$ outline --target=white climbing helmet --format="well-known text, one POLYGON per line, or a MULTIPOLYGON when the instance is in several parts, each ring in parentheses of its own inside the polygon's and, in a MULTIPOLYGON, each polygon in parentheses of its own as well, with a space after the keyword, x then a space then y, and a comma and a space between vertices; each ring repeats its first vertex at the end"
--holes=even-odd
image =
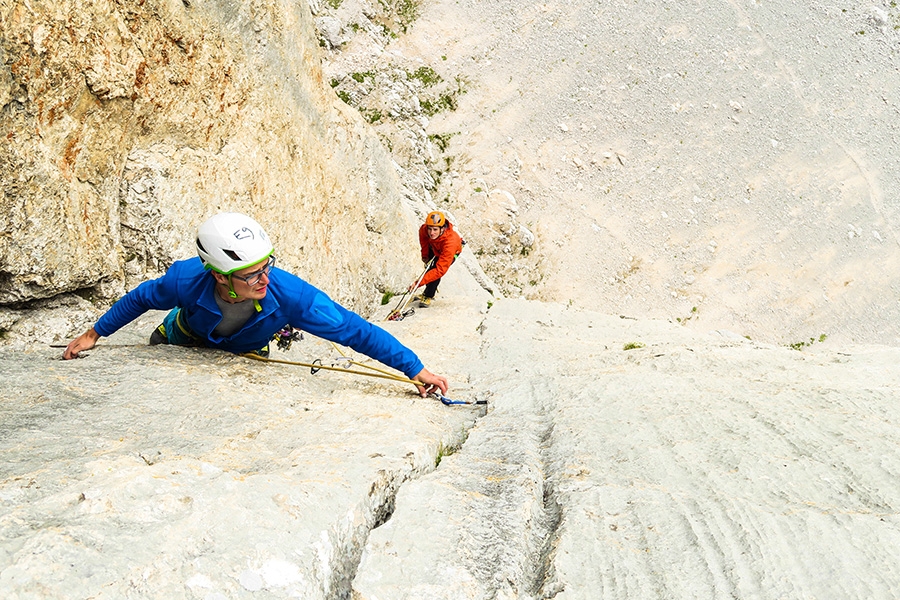
POLYGON ((212 217, 200 225, 197 236, 197 245, 198 253, 205 267, 226 275, 259 263, 269 257, 275 251, 272 244, 262 227, 253 219, 240 213, 222 213, 212 217))

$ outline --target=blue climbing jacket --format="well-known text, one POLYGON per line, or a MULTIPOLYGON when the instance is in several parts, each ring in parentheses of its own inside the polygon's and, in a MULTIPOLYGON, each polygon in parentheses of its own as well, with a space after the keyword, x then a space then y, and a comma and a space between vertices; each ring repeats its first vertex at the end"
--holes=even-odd
POLYGON ((175 262, 161 278, 144 282, 121 298, 99 319, 94 328, 102 336, 108 336, 149 310, 168 310, 179 307, 187 328, 206 346, 236 353, 250 352, 266 346, 274 334, 287 324, 316 336, 348 347, 402 372, 411 379, 425 367, 419 358, 389 333, 336 303, 324 293, 295 275, 275 267, 270 272, 266 297, 257 302, 255 315, 238 331, 227 337, 216 336, 213 331, 223 318, 215 299, 215 279, 204 267, 200 259, 196 258, 175 262))

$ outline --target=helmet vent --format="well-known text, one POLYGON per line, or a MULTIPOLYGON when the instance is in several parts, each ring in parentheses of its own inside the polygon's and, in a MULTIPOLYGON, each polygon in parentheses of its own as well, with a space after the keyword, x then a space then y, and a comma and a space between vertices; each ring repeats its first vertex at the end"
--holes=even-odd
POLYGON ((250 217, 237 213, 221 213, 212 217, 200 225, 197 234, 197 251, 205 266, 223 274, 228 274, 258 263, 273 253, 273 246, 258 223, 250 217))
POLYGON ((433 211, 427 215, 425 222, 427 226, 436 227, 444 227, 446 224, 446 219, 445 215, 441 212, 437 211, 433 211))

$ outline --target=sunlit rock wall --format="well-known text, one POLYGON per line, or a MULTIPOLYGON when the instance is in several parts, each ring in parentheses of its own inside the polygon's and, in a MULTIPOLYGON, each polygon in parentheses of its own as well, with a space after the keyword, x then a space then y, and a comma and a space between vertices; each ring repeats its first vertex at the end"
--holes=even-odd
POLYGON ((76 291, 109 300, 144 279, 161 274, 173 260, 194 255, 193 232, 202 220, 221 210, 236 210, 256 216, 274 238, 280 262, 342 301, 358 308, 371 300, 374 290, 397 287, 416 269, 416 250, 396 252, 397 244, 414 243, 413 215, 404 205, 395 167, 380 143, 355 112, 343 105, 323 81, 308 3, 273 0, 22 1, 0 0, 0 304, 16 303, 76 291))

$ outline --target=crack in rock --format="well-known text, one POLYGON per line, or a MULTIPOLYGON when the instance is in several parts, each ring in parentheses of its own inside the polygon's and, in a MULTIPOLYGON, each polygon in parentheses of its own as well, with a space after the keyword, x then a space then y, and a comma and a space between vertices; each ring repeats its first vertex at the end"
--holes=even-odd
POLYGON ((326 589, 326 597, 338 600, 348 600, 351 596, 351 586, 356 575, 370 534, 390 521, 395 509, 397 495, 401 487, 434 471, 440 462, 441 457, 452 455, 460 450, 468 437, 469 432, 478 420, 476 419, 457 432, 455 437, 447 441, 440 441, 432 451, 407 455, 409 467, 396 470, 380 469, 377 474, 377 478, 372 482, 366 497, 363 501, 365 516, 349 530, 334 536, 345 541, 334 546, 343 550, 332 558, 330 571, 331 576, 326 589))

